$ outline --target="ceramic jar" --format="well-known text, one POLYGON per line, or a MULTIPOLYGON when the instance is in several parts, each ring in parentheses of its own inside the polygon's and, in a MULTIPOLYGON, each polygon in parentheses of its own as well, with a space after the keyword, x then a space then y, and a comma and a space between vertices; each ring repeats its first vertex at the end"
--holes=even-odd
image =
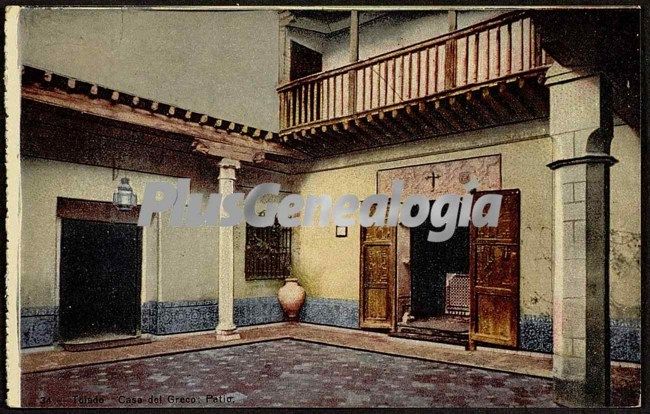
POLYGON ((289 320, 296 320, 305 301, 306 295, 304 288, 299 284, 297 278, 287 278, 284 285, 278 290, 278 299, 282 308, 289 320))

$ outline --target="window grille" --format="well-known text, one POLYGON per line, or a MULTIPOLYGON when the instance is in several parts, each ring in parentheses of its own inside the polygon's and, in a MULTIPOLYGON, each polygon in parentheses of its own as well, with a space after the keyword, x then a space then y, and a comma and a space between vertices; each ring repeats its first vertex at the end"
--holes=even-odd
POLYGON ((446 273, 446 288, 445 309, 445 313, 459 315, 469 315, 469 278, 468 274, 458 273, 446 273))
POLYGON ((291 276, 291 228, 281 227, 277 221, 273 226, 265 227, 257 227, 246 225, 245 277, 246 280, 283 279, 291 276))

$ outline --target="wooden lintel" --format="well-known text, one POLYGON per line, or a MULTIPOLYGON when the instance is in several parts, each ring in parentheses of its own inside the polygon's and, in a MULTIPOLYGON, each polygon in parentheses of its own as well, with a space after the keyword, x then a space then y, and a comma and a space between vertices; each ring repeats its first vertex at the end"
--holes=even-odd
POLYGON ((238 148, 231 145, 219 143, 199 138, 195 138, 192 148, 194 152, 215 157, 228 158, 246 162, 257 163, 264 160, 264 152, 258 151, 248 151, 240 147, 238 148))
POLYGON ((261 141, 245 136, 232 136, 204 125, 192 124, 179 119, 161 116, 125 105, 113 103, 102 98, 92 99, 87 96, 67 93, 54 89, 44 89, 34 85, 25 85, 22 89, 22 98, 34 101, 74 110, 92 115, 141 126, 215 142, 245 148, 251 151, 258 151, 280 155, 295 159, 306 159, 305 155, 299 152, 283 146, 275 142, 261 141))

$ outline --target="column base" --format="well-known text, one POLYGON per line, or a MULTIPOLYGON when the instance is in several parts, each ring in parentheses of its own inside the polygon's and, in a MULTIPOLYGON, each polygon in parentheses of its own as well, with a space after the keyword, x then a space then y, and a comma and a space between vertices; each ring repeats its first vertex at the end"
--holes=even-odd
POLYGON ((598 390, 590 390, 587 382, 554 378, 554 398, 555 402, 563 406, 570 407, 580 407, 584 408, 603 407, 608 407, 608 390, 603 390, 599 395, 593 395, 598 390))
POLYGON ((587 402, 584 383, 580 381, 555 378, 554 383, 554 399, 556 403, 566 407, 585 407, 587 402))
POLYGON ((229 341, 241 339, 240 333, 235 330, 217 330, 216 333, 216 337, 217 341, 229 341))

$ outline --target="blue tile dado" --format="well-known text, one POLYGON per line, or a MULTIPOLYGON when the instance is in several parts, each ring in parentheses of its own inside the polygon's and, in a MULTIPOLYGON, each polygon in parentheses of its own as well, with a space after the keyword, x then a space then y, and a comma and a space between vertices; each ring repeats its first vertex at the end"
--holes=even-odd
POLYGON ((159 302, 151 307, 156 307, 156 321, 148 321, 150 329, 155 326, 155 334, 161 335, 210 330, 215 328, 217 319, 217 303, 212 300, 202 300, 200 301, 187 301, 159 302))
POLYGON ((237 326, 245 326, 281 322, 285 320, 284 314, 278 301, 277 297, 259 297, 255 298, 247 298, 235 299, 234 306, 234 321, 237 326))
MULTIPOLYGON (((218 319, 217 302, 212 300, 201 301, 147 302, 142 305, 141 318, 141 332, 157 335, 214 330, 218 319)), ((353 300, 318 298, 308 297, 300 313, 300 321, 310 323, 350 328, 359 328, 358 310, 360 302, 353 300)), ((37 308, 25 308, 21 310, 21 347, 26 348, 52 345, 58 341, 58 307, 39 307, 37 308)), ((286 319, 276 297, 260 297, 235 299, 234 308, 235 325, 244 326, 280 322, 286 319)), ((639 320, 612 320, 610 329, 611 359, 619 361, 640 362, 641 329, 639 320)), ((553 353, 553 336, 552 319, 545 315, 523 315, 520 319, 520 349, 529 351, 553 353)))
POLYGON ((300 313, 300 321, 310 323, 350 328, 359 328, 359 301, 355 300, 320 298, 316 298, 308 297, 300 313))
POLYGON ((612 320, 610 327, 610 351, 611 359, 622 361, 640 362, 641 340, 641 329, 640 320, 612 320))
POLYGON ((141 309, 141 333, 157 334, 157 321, 158 303, 154 301, 150 301, 142 304, 141 309))
MULTIPOLYGON (((212 330, 216 329, 218 318, 218 303, 213 300, 204 300, 202 301, 146 302, 142 308, 142 332, 155 334, 159 335, 212 330)), ((234 321, 237 326, 245 326, 269 323, 280 322, 284 320, 284 315, 276 297, 259 297, 255 298, 248 298, 234 299, 234 321)))
POLYGON ((547 353, 553 353, 553 326, 551 317, 544 315, 522 315, 520 319, 519 334, 519 343, 522 350, 547 353))
MULTIPOLYGON (((640 362, 640 347, 641 329, 639 320, 620 320, 612 319, 610 325, 610 355, 612 360, 632 362, 640 362)), ((553 353, 553 335, 552 318, 545 315, 523 315, 520 320, 520 348, 524 350, 548 353, 553 353)))
POLYGON ((21 347, 26 348, 52 345, 56 340, 58 329, 58 307, 39 307, 37 308, 23 308, 21 311, 21 347))

